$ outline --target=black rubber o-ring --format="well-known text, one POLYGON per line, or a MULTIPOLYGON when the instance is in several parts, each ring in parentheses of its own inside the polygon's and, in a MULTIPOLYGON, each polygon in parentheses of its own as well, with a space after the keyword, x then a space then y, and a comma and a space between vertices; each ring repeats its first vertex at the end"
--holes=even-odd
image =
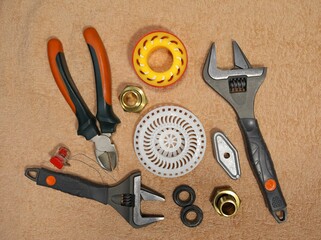
POLYGON ((186 185, 180 185, 174 190, 173 195, 173 199, 176 204, 181 207, 185 207, 193 204, 195 200, 196 196, 195 192, 190 186, 186 185), (190 195, 189 196, 187 200, 181 200, 179 197, 179 196, 181 192, 186 192, 190 195))
POLYGON ((203 218, 203 213, 201 209, 198 206, 194 205, 190 205, 192 206, 188 206, 182 209, 181 214, 180 216, 183 223, 185 225, 189 227, 195 227, 199 225, 202 222, 203 218), (193 220, 188 220, 187 218, 187 214, 190 212, 195 212, 196 214, 196 218, 193 220))

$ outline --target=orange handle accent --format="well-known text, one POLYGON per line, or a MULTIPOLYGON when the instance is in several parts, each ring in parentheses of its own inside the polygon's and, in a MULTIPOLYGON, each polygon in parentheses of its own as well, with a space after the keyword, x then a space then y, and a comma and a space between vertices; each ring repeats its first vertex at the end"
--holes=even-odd
POLYGON ((86 41, 91 47, 93 47, 97 56, 100 71, 102 84, 103 96, 106 102, 110 105, 112 104, 111 97, 111 76, 110 65, 106 50, 102 41, 97 31, 92 27, 86 28, 83 34, 86 41))
POLYGON ((56 184, 56 178, 54 176, 50 175, 46 177, 46 182, 48 186, 52 186, 56 184))
POLYGON ((271 178, 267 180, 264 185, 266 190, 270 191, 274 191, 276 189, 277 185, 276 181, 273 179, 271 178))
POLYGON ((61 76, 61 74, 57 65, 56 59, 59 53, 60 54, 64 54, 62 44, 58 39, 54 38, 49 40, 47 46, 47 50, 49 61, 50 66, 52 73, 57 85, 65 99, 71 108, 74 113, 76 113, 76 108, 72 100, 69 95, 68 91, 64 82, 61 76))

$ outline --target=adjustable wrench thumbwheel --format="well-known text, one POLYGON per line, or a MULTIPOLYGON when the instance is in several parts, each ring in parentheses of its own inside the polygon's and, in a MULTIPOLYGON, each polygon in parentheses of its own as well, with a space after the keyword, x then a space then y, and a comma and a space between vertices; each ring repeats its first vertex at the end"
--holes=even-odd
POLYGON ((258 123, 254 116, 254 102, 256 93, 265 78, 267 69, 265 67, 253 68, 236 42, 233 41, 234 64, 234 68, 230 70, 222 70, 217 68, 216 61, 216 57, 215 44, 213 43, 207 57, 203 71, 203 77, 206 83, 224 98, 234 109, 238 116, 239 125, 242 130, 247 149, 248 157, 254 174, 257 180, 265 200, 265 202, 271 213, 278 223, 284 222, 287 216, 286 203, 282 193, 270 154, 260 131, 258 123))

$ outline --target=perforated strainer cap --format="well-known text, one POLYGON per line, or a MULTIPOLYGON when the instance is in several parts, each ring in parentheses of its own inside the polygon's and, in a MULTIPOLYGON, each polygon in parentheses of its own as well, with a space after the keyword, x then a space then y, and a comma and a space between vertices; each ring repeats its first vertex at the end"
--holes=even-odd
POLYGON ((206 146, 206 136, 202 125, 195 115, 183 108, 176 106, 162 106, 151 111, 144 116, 137 126, 134 137, 134 146, 137 157, 143 166, 149 171, 159 176, 171 178, 181 176, 189 172, 195 168, 203 158, 206 146))

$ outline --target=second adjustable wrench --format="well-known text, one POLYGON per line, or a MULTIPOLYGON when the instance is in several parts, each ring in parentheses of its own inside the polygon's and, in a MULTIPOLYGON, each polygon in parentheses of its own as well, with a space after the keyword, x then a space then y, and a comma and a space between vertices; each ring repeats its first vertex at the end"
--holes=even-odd
POLYGON ((148 189, 141 185, 141 174, 138 172, 133 173, 121 182, 114 186, 100 185, 79 177, 67 174, 56 172, 43 168, 27 168, 25 171, 25 176, 39 185, 62 191, 63 192, 76 196, 91 199, 107 205, 111 205, 133 228, 139 228, 162 220, 165 218, 160 215, 142 215, 141 210, 141 200, 152 201, 165 201, 164 197, 150 189, 148 189))
POLYGON ((258 123, 254 116, 254 102, 256 93, 265 78, 267 69, 265 67, 253 68, 236 42, 233 40, 234 64, 234 68, 230 70, 222 70, 217 68, 216 63, 216 57, 215 44, 213 43, 206 60, 203 71, 203 77, 206 83, 218 93, 233 107, 237 114, 239 123, 245 139, 248 155, 253 172, 256 177, 265 200, 267 206, 271 213, 278 223, 284 222, 287 216, 286 203, 281 190, 270 154, 261 134, 258 123))

